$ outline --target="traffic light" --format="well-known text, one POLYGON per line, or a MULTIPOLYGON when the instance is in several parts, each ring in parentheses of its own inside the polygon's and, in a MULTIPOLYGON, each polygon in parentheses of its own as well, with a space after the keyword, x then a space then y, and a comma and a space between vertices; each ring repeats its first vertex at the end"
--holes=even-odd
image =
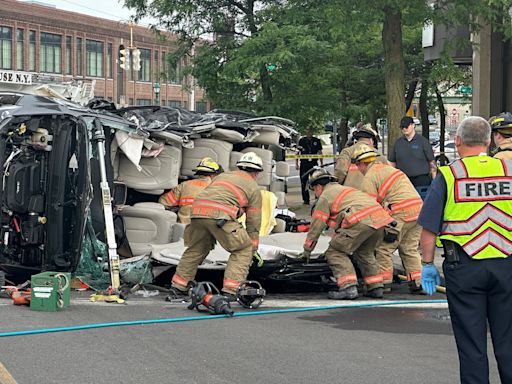
POLYGON ((130 68, 130 50, 121 46, 121 48, 119 52, 119 55, 120 67, 125 70, 129 70, 130 68))
POLYGON ((132 60, 133 60, 132 64, 133 70, 138 71, 141 69, 141 65, 140 56, 141 53, 139 49, 137 48, 136 48, 132 50, 132 60))

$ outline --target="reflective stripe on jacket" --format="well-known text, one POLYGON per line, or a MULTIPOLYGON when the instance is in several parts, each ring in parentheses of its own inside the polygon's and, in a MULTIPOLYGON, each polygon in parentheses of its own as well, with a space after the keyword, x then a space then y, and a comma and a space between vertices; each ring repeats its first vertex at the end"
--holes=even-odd
POLYGON ((333 182, 325 185, 323 193, 319 198, 312 216, 311 226, 304 244, 304 250, 313 250, 320 235, 327 225, 335 229, 338 227, 345 228, 349 228, 358 222, 365 224, 376 229, 383 227, 393 221, 392 217, 370 196, 356 189, 339 185, 333 182))
POLYGON ((406 175, 400 170, 389 165, 372 162, 374 163, 369 164, 367 172, 363 180, 361 189, 372 196, 384 207, 390 211, 392 217, 408 222, 414 221, 417 219, 423 203, 421 198, 416 190, 406 175))
POLYGON ((231 172, 224 173, 216 177, 209 186, 202 191, 196 198, 192 207, 192 218, 207 218, 237 220, 244 212, 246 215, 246 225, 247 231, 253 242, 253 247, 257 248, 259 236, 259 232, 261 225, 261 210, 262 200, 260 190, 257 183, 247 172, 239 170, 231 172))
POLYGON ((440 168, 447 184, 447 197, 442 228, 439 236, 440 240, 450 240, 460 245, 469 256, 475 259, 500 258, 508 257, 512 252, 512 161, 492 158, 486 155, 467 157, 440 168))
MULTIPOLYGON (((352 164, 352 156, 355 151, 362 146, 369 145, 364 142, 360 141, 349 147, 344 148, 339 155, 336 162, 335 173, 339 183, 345 186, 356 188, 360 189, 361 183, 364 177, 355 164, 352 164)), ((384 164, 388 164, 387 158, 379 154, 376 161, 384 164)))
POLYGON ((199 177, 199 178, 182 182, 177 186, 159 198, 159 203, 167 207, 179 207, 178 214, 179 223, 180 222, 184 224, 189 224, 192 211, 192 205, 197 195, 212 182, 210 177, 199 177))

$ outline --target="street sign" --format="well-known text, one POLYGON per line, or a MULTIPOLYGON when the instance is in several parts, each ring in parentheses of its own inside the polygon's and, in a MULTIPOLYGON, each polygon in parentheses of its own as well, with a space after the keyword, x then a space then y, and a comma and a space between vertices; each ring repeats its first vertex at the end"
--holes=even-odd
POLYGON ((470 86, 460 86, 458 89, 460 93, 465 94, 472 94, 472 87, 470 86))
POLYGON ((14 71, 0 70, 0 82, 6 83, 17 84, 32 84, 32 74, 27 72, 14 71))

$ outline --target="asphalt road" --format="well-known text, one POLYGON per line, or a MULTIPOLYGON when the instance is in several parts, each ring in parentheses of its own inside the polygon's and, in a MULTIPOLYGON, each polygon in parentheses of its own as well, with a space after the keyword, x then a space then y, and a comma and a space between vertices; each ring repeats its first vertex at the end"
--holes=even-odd
MULTIPOLYGON (((458 362, 446 304, 423 304, 413 308, 406 306, 371 308, 343 308, 291 313, 275 313, 218 319, 186 309, 184 304, 168 304, 160 297, 142 298, 132 297, 127 305, 88 302, 84 293, 74 293, 72 305, 64 311, 55 313, 34 312, 27 308, 12 306, 7 299, 0 299, 0 332, 40 329, 98 323, 200 316, 207 320, 126 326, 0 338, 0 361, 5 369, 0 364, 0 384, 13 384, 5 378, 10 374, 17 384, 120 383, 124 384, 149 383, 324 383, 329 382, 352 383, 458 383, 458 362)), ((325 294, 270 296, 258 311, 296 307, 318 307, 346 303, 324 300, 325 294)), ((398 294, 386 296, 386 300, 425 300, 424 296, 398 294)), ((499 383, 494 361, 491 357, 491 383, 499 383)), ((237 312, 248 313, 236 305, 237 312)), ((363 299, 354 303, 372 303, 363 299)), ((444 299, 439 293, 435 299, 444 299)))

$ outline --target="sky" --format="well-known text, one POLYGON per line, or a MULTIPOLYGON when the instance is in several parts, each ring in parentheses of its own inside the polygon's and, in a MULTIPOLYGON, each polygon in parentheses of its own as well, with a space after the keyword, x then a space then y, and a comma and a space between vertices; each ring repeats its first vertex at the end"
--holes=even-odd
POLYGON ((129 19, 133 12, 122 6, 123 2, 119 2, 118 0, 33 0, 37 2, 55 6, 59 9, 76 12, 102 18, 118 21, 129 19))

